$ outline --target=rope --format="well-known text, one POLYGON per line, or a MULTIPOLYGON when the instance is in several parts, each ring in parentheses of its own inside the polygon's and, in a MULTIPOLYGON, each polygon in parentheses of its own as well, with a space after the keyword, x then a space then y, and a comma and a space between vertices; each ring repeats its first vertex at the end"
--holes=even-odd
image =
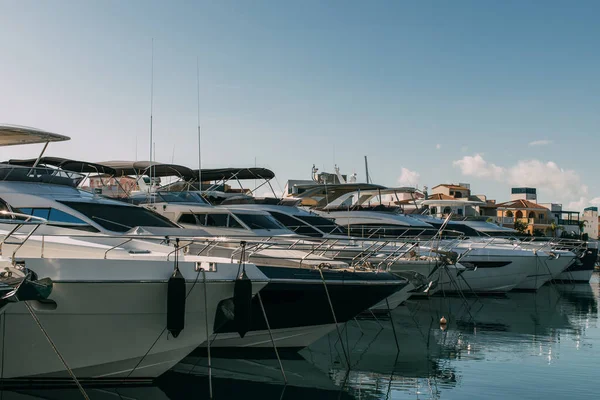
POLYGON ((345 348, 337 320, 335 313, 325 280, 322 271, 323 263, 319 267, 320 275, 323 283, 330 308, 334 321, 340 342, 346 361, 348 370, 350 369, 350 364, 349 360, 348 355, 345 348))
POLYGON ((270 338, 272 342, 275 353, 279 364, 284 381, 284 382, 287 386, 287 380, 282 364, 276 344, 274 340, 270 326, 262 300, 261 295, 260 297, 260 292, 257 292, 257 296, 259 300, 259 302, 261 306, 262 311, 269 334, 270 338))
POLYGON ((42 325, 41 322, 35 313, 33 309, 29 304, 28 301, 24 301, 24 303, 32 317, 44 335, 54 351, 62 363, 77 386, 84 399, 89 400, 89 398, 87 394, 77 378, 59 351, 47 332, 42 325))

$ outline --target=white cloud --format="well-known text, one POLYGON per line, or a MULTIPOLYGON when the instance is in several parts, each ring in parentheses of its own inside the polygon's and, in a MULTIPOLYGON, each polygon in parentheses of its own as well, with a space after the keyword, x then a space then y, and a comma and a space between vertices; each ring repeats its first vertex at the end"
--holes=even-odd
POLYGON ((543 163, 537 160, 528 160, 526 161, 520 161, 508 170, 508 183, 515 185, 536 187, 550 191, 552 195, 559 196, 579 197, 587 195, 587 186, 582 184, 580 176, 573 170, 566 170, 559 167, 556 163, 552 162, 543 163))
POLYGON ((466 156, 459 160, 453 162, 453 165, 460 168, 463 175, 484 178, 492 178, 496 180, 502 180, 505 173, 504 169, 494 164, 489 163, 479 154, 472 156, 466 156))
POLYGON ((436 144, 436 149, 439 150, 441 149, 441 144, 437 143, 439 144, 436 144))
POLYGON ((537 160, 523 160, 510 167, 502 167, 486 161, 480 153, 473 156, 465 156, 461 159, 453 162, 454 166, 460 168, 462 175, 483 178, 487 178, 513 186, 524 186, 538 188, 539 192, 544 192, 538 197, 541 202, 553 202, 562 203, 570 209, 577 211, 582 209, 591 204, 600 204, 600 197, 590 199, 587 186, 583 183, 579 174, 573 170, 564 169, 554 162, 544 162, 537 160))
POLYGON ((415 186, 417 185, 419 181, 420 175, 418 172, 409 170, 409 169, 403 167, 401 170, 401 174, 399 178, 398 179, 398 183, 403 186, 415 186))
POLYGON ((542 146, 549 145, 553 143, 553 142, 554 141, 545 139, 543 140, 539 140, 533 141, 529 143, 529 146, 542 146))

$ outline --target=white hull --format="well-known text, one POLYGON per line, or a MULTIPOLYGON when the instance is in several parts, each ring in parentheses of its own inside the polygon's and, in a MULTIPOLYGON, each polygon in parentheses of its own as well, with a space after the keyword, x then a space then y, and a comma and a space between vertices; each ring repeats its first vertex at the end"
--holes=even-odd
MULTIPOLYGON (((222 300, 233 296, 233 279, 237 273, 237 265, 227 264, 218 265, 218 272, 206 272, 206 286, 208 303, 205 308, 203 276, 194 271, 195 263, 180 263, 179 268, 187 282, 185 327, 176 339, 166 331, 167 311, 167 281, 173 270, 173 262, 152 261, 124 262, 119 260, 67 259, 27 259, 26 265, 43 277, 47 276, 54 280, 54 287, 49 299, 57 303, 55 309, 36 301, 30 302, 43 326, 74 373, 81 378, 154 378, 167 371, 204 341, 207 336, 206 324, 207 310, 209 334, 212 330, 217 304, 222 300)), ((10 306, 1 318, 0 329, 2 340, 0 350, 3 361, 1 378, 42 377, 69 377, 63 365, 32 318, 24 304, 17 303, 10 306)), ((265 277, 253 266, 246 269, 252 277, 265 277)), ((264 286, 264 282, 252 285, 254 293, 264 286)))
POLYGON ((535 272, 529 275, 520 283, 514 288, 517 290, 537 290, 547 282, 557 277, 569 266, 573 259, 573 256, 563 256, 553 259, 548 259, 548 257, 539 256, 541 257, 536 261, 535 272))
MULTIPOLYGON (((499 261, 511 261, 505 266, 489 268, 478 268, 474 270, 467 270, 461 273, 455 281, 450 284, 445 282, 441 284, 439 292, 446 293, 464 292, 485 293, 505 293, 513 289, 535 271, 533 267, 532 257, 513 257, 509 258, 501 256, 496 257, 492 256, 488 256, 488 260, 499 261)), ((475 259, 468 255, 463 261, 469 261, 475 259)), ((476 257, 481 260, 481 255, 476 257)))
MULTIPOLYGON (((326 324, 322 325, 308 326, 272 330, 273 339, 278 348, 303 348, 308 346, 323 336, 335 329, 335 324, 326 324)), ((273 343, 268 330, 263 330, 259 331, 250 331, 242 338, 236 333, 219 333, 211 337, 211 347, 239 347, 262 348, 273 348, 273 343)), ((201 345, 206 347, 206 342, 201 345)))

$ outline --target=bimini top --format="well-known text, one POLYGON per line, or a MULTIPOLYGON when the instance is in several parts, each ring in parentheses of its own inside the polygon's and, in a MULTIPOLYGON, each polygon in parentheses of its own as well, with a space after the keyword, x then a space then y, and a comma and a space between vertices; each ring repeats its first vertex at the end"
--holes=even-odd
MULTIPOLYGON (((112 168, 99 164, 56 157, 41 157, 37 165, 40 166, 50 166, 73 172, 84 173, 94 173, 111 175, 116 175, 116 171, 112 168)), ((32 167, 38 159, 26 159, 22 160, 12 159, 4 163, 6 164, 23 166, 32 167)))
MULTIPOLYGON (((208 169, 201 169, 201 179, 204 181, 215 181, 236 179, 239 180, 250 180, 254 179, 267 180, 273 179, 275 176, 274 172, 266 168, 253 167, 249 168, 230 168, 208 169)), ((194 170, 195 178, 198 178, 199 174, 199 170, 194 170)))
POLYGON ((70 140, 70 137, 44 131, 34 128, 11 125, 4 125, 0 124, 0 146, 5 146, 44 143, 51 142, 56 142, 70 140))
POLYGON ((115 175, 119 176, 140 175, 150 175, 158 177, 179 176, 188 179, 193 179, 198 174, 194 174, 194 171, 184 166, 172 164, 165 164, 152 161, 108 161, 104 162, 99 162, 98 164, 111 168, 115 171, 115 175))
POLYGON ((296 198, 302 200, 302 204, 308 206, 312 206, 317 208, 321 208, 341 197, 349 193, 361 191, 370 191, 385 190, 386 187, 374 184, 358 183, 351 183, 347 184, 334 184, 330 185, 320 184, 297 185, 305 190, 302 192, 293 196, 296 198))

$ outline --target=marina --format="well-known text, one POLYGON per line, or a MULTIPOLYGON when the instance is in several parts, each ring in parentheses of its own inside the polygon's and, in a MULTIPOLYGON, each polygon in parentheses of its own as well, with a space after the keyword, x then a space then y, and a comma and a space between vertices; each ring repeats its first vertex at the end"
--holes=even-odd
POLYGON ((0 65, 0 400, 45 400, 330 399, 334 400, 596 399, 600 336, 600 183, 597 165, 600 56, 594 50, 600 37, 600 3, 591 1, 498 2, 306 1, 139 1, 1 0, 0 48, 5 59, 0 65))
POLYGON ((264 167, 195 171, 184 166, 147 161, 89 162, 43 155, 50 144, 70 138, 34 128, 0 125, 0 145, 46 144, 36 159, 10 160, 0 164, 2 262, 6 265, 2 277, 2 384, 19 392, 42 387, 61 391, 73 386, 84 399, 126 388, 134 398, 154 392, 161 398, 178 398, 175 382, 217 399, 220 385, 246 387, 269 392, 305 396, 309 393, 366 398, 417 396, 441 398, 442 393, 460 392, 472 363, 483 361, 492 366, 498 352, 505 365, 535 351, 551 365, 574 340, 578 351, 597 317, 598 276, 592 277, 598 258, 598 242, 581 236, 536 237, 480 219, 453 218, 452 212, 441 219, 430 214, 429 204, 419 204, 419 190, 349 182, 336 170, 336 182, 296 182, 293 197, 258 197, 241 182, 261 178, 267 186, 276 175, 264 167), (399 196, 410 195, 413 209, 399 208, 399 196), (512 345, 518 347, 519 357, 511 360, 512 345))

